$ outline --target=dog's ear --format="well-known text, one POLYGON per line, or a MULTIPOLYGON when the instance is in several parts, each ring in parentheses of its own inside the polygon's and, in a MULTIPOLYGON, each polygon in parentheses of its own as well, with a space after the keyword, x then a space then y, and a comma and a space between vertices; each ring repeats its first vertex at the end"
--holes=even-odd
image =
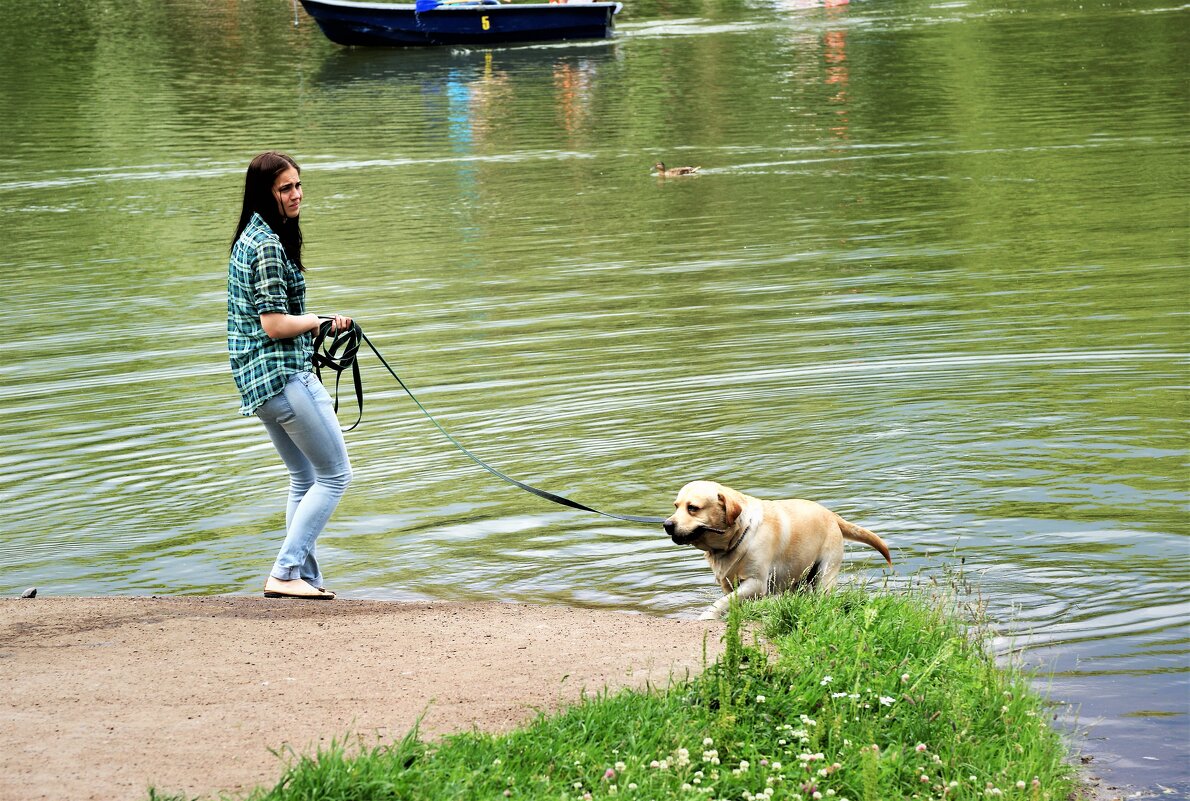
POLYGON ((727 528, 733 526, 743 510, 742 498, 736 493, 729 490, 719 492, 718 499, 723 505, 725 512, 725 520, 727 528))

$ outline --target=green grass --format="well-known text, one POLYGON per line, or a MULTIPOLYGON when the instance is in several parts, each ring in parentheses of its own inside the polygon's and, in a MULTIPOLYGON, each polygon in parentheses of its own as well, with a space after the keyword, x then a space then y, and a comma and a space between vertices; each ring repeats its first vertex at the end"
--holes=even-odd
POLYGON ((986 635, 959 617, 948 604, 917 590, 895 593, 850 589, 827 595, 795 594, 769 598, 731 611, 721 658, 696 678, 672 682, 668 688, 590 695, 562 713, 541 716, 521 729, 500 736, 469 732, 426 744, 413 731, 400 742, 375 745, 337 743, 313 757, 295 757, 275 787, 252 794, 252 801, 403 799, 690 799, 827 799, 861 801, 904 799, 1066 799, 1075 797, 1076 785, 1060 735, 1048 723, 1047 705, 1017 666, 998 667, 986 649, 986 635))

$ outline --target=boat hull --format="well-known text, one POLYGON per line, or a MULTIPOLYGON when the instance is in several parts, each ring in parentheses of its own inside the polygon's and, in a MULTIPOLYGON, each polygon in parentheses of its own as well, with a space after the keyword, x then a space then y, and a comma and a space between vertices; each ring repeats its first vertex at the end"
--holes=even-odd
POLYGON ((605 38, 614 34, 613 18, 622 4, 615 2, 550 3, 440 6, 431 10, 418 12, 412 4, 349 2, 342 0, 301 0, 303 6, 331 41, 347 46, 479 45, 512 42, 605 38))

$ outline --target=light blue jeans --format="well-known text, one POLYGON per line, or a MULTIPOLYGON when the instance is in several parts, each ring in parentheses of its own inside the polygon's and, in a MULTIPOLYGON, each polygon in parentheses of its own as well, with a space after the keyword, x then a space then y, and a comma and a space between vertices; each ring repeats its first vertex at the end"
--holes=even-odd
POLYGON ((352 474, 345 443, 329 394, 313 373, 303 372, 292 376, 282 392, 265 402, 256 412, 289 472, 290 484, 286 515, 286 536, 270 574, 282 580, 303 579, 315 587, 323 587, 323 577, 316 558, 315 543, 351 480, 352 474))

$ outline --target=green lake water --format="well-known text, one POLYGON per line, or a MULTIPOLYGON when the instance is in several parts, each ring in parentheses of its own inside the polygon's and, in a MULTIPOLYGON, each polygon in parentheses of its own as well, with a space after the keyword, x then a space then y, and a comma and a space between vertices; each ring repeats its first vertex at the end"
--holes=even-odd
MULTIPOLYGON (((710 477, 760 497, 810 497, 884 536, 894 552, 892 574, 869 549, 850 547, 843 581, 942 582, 961 569, 1001 634, 996 647, 1042 668, 1060 720, 1100 774, 1143 795, 1190 794, 1190 550, 1187 404, 1190 292, 1190 14, 1181 2, 854 1, 850 3, 629 0, 611 42, 479 49, 343 50, 286 1, 33 0, 6 6, 0 28, 0 292, 9 336, 0 369, 0 530, 9 561, 2 592, 105 595, 258 593, 282 536, 285 475, 258 422, 240 417, 224 349, 226 261, 247 163, 260 149, 284 149, 302 163, 310 306, 354 316, 434 416, 478 455, 515 477, 614 512, 664 516, 685 481, 710 477), (653 162, 702 165, 695 178, 660 181, 649 173, 653 162)), ((718 594, 699 552, 670 544, 661 531, 554 506, 498 481, 453 449, 371 357, 364 357, 365 420, 348 438, 356 479, 318 546, 329 583, 347 598, 497 600, 693 617, 718 594)))

